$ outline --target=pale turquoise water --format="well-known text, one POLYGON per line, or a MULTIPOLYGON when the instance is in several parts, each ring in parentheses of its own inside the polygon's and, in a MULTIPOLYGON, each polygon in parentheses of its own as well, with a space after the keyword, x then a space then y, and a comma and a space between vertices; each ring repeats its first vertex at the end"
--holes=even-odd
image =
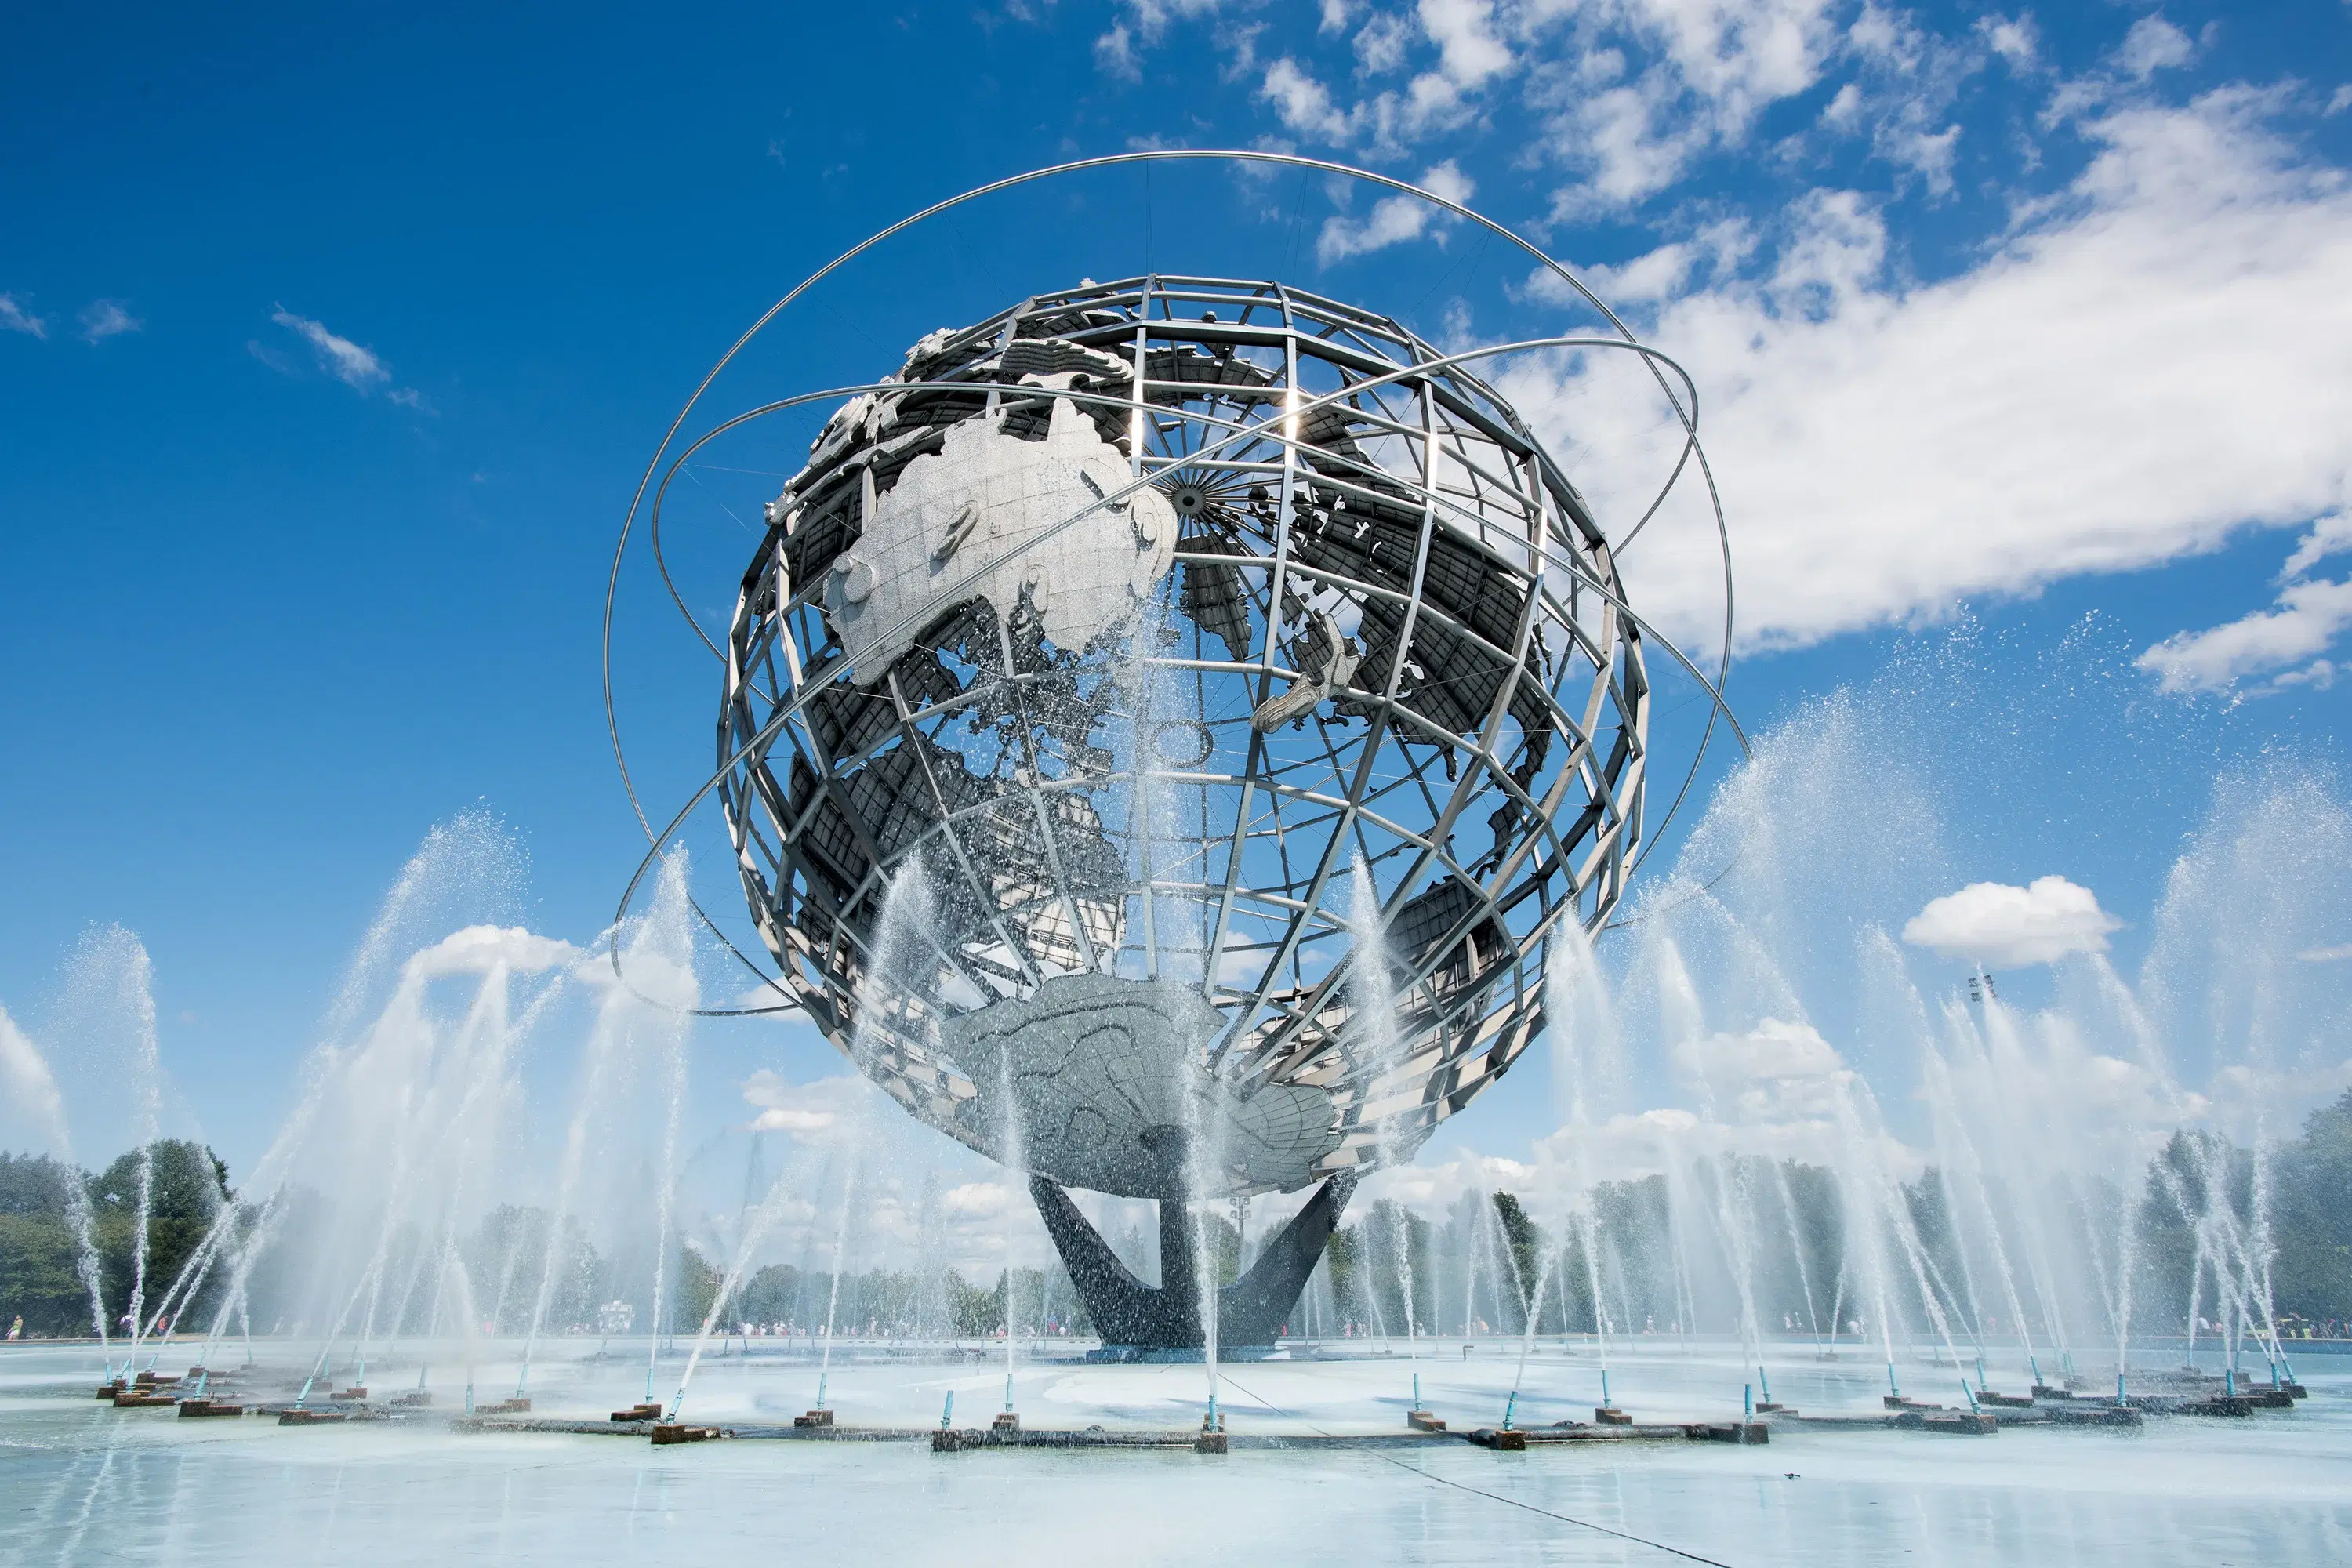
MULTIPOLYGON (((462 1555, 492 1562, 761 1561, 814 1554, 842 1563, 1671 1563, 1679 1559, 1532 1510, 1621 1529, 1727 1563, 2321 1563, 2352 1562, 2352 1378, 2300 1366, 2313 1396, 2294 1415, 2232 1422, 2157 1420, 2137 1433, 2013 1429, 1984 1441, 1885 1432, 1780 1432, 1766 1448, 1668 1443, 1540 1448, 1517 1456, 1447 1444, 1403 1453, 982 1452, 934 1456, 922 1445, 743 1441, 667 1448, 620 1437, 451 1433, 438 1423, 298 1429, 257 1420, 199 1422, 97 1405, 94 1354, 16 1346, 0 1355, 0 1561, 33 1563, 405 1563, 462 1555)), ((1286 1408, 1279 1416, 1227 1390, 1233 1430, 1393 1429, 1410 1368, 1401 1362, 1234 1368, 1239 1383, 1286 1408)), ((1017 1390, 1031 1426, 1197 1423, 1201 1368, 1026 1370, 1017 1390)), ((829 1392, 842 1419, 910 1424, 957 1387, 959 1425, 980 1422, 1003 1399, 999 1367, 837 1366, 829 1392)), ((709 1367, 687 1414, 717 1420, 785 1414, 814 1392, 807 1367, 742 1362, 709 1367)), ((1710 1415, 1709 1385, 1731 1370, 1678 1357, 1622 1364, 1613 1380, 1622 1403, 1661 1416, 1710 1415)), ((1466 1425, 1510 1378, 1499 1354, 1423 1363, 1426 1402, 1466 1425)), ((1775 1392, 1820 1410, 1873 1405, 1882 1372, 1856 1366, 1776 1371, 1775 1392)), ((642 1387, 642 1366, 550 1368, 539 1408, 590 1410, 642 1387)), ((1537 1415, 1557 1419, 1591 1369, 1562 1361, 1529 1375, 1555 1394, 1537 1415)))

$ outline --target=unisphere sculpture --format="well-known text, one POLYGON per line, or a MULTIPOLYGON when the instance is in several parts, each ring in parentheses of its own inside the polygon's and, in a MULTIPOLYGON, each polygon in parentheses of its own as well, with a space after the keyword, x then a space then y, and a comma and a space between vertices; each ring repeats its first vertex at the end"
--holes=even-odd
POLYGON ((1435 1127, 1507 1072, 1540 1025, 1547 947, 1598 929, 1619 900, 1640 830, 1651 689, 1610 548, 1577 490, 1495 388, 1393 321, 1276 283, 1153 277, 1040 294, 975 325, 924 337, 887 384, 835 413, 775 502, 732 616, 719 741, 722 798, 752 916, 797 1000, 859 1068, 917 1116, 979 1152, 1021 1168, 1107 1342, 1151 1349, 1202 1342, 1185 1202, 1323 1186, 1218 1308, 1225 1344, 1267 1343, 1288 1313, 1360 1172, 1410 1157, 1435 1127), (1160 1199, 1164 1289, 1147 1288, 1113 1258, 1064 1187, 1160 1199))

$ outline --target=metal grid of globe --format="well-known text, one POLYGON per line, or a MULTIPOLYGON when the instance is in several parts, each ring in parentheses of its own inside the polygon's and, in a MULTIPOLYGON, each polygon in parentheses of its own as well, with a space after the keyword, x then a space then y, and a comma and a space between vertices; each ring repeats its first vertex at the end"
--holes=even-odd
POLYGON ((1595 931, 1618 902, 1641 831, 1651 688, 1610 549, 1580 494, 1492 385, 1393 321, 1275 283, 1153 276, 1036 296, 971 327, 928 335, 884 385, 839 409, 773 504, 727 638, 719 792, 753 918, 797 1000, 859 1068, 915 1114, 978 1151, 1058 1184, 1171 1198, 1172 1129, 1192 1197, 1289 1190, 1409 1158, 1436 1126, 1504 1073, 1540 1026, 1546 945, 1595 931))

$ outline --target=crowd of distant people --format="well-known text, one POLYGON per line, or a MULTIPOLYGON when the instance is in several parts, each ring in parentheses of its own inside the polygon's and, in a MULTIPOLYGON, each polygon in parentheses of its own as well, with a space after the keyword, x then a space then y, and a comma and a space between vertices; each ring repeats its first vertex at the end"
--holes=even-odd
POLYGON ((2352 1337, 2352 1321, 2332 1318, 2315 1321, 2287 1313, 2277 1321, 2278 1334, 2283 1339, 2315 1340, 2334 1340, 2352 1337))

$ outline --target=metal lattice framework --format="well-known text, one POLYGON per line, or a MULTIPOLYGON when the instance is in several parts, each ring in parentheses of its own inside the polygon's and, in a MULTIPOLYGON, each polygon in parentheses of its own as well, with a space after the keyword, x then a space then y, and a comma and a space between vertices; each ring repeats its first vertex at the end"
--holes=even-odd
POLYGON ((1579 492, 1466 355, 1450 357, 1391 320, 1275 283, 1155 276, 1035 297, 970 328, 928 336, 893 376, 835 413, 771 512, 729 628, 718 784, 752 915, 794 998, 857 1064, 915 1114, 988 1154, 1003 1153, 969 1068, 943 1041, 958 1018, 1081 973, 1182 985, 1214 1011, 1202 1064, 1243 1104, 1265 1095, 1318 1106, 1260 1156, 1225 1158, 1230 1190, 1283 1189, 1402 1157, 1511 1067, 1540 1025, 1547 944, 1596 931, 1618 902, 1642 830, 1651 697, 1640 624, 1628 610, 1610 547, 1579 492), (889 497, 976 427, 1004 442, 1074 438, 1117 466, 1074 508, 1034 508, 1012 534, 974 538, 972 510, 912 521, 889 497), (1124 611, 1052 636, 1045 579, 1107 527, 1130 527, 1153 571, 1124 611), (920 534, 940 587, 892 605, 892 626, 845 638, 844 621, 872 590, 877 519, 920 534), (891 879, 919 858, 933 895, 916 961, 877 975, 876 938, 891 879), (1360 888, 1376 892, 1388 962, 1372 969, 1360 888), (1025 561, 1018 595, 979 586, 1025 561), (1173 543, 1146 536, 1172 516, 1173 543))

